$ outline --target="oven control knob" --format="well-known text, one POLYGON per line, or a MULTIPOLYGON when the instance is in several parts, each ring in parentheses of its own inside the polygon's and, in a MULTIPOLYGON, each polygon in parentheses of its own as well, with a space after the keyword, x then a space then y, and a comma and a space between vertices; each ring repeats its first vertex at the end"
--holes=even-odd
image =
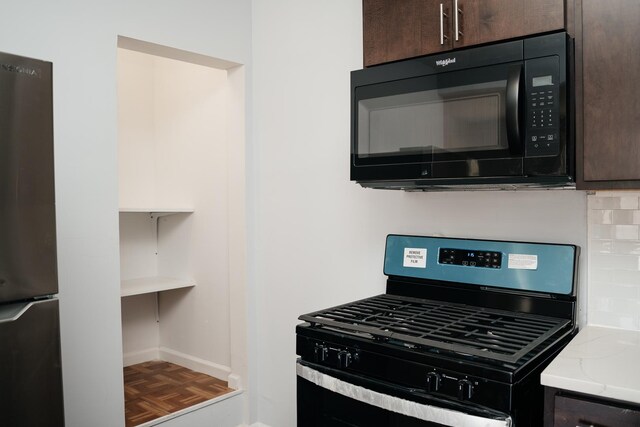
POLYGON ((429 372, 426 377, 427 383, 427 388, 429 392, 431 392, 438 391, 440 387, 440 382, 441 378, 439 374, 435 372, 429 372))
POLYGON ((338 368, 346 368, 350 366, 353 360, 353 358, 350 352, 346 350, 345 350, 338 352, 338 368))
POLYGON ((322 344, 318 344, 316 343, 314 350, 314 356, 315 362, 323 362, 327 360, 329 351, 328 347, 322 344))
POLYGON ((458 381, 458 399, 463 400, 467 400, 471 399, 474 391, 473 384, 470 380, 466 379, 462 379, 458 381))

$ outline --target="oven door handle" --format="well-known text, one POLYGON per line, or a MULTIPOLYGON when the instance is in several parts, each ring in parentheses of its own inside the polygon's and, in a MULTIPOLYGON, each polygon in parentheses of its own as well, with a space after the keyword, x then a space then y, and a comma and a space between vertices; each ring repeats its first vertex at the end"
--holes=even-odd
MULTIPOLYGON (((380 402, 380 398, 372 397, 369 401, 364 397, 369 393, 375 393, 378 397, 389 396, 390 400, 398 399, 411 402, 407 397, 412 396, 422 399, 423 403, 413 402, 413 404, 422 407, 427 406, 431 407, 429 411, 430 415, 448 413, 469 421, 468 426, 476 426, 470 420, 484 419, 483 426, 509 427, 513 424, 510 415, 484 407, 470 401, 458 402, 431 394, 423 389, 406 387, 401 385, 346 372, 304 361, 298 360, 296 368, 297 376, 313 383, 318 386, 354 399, 376 406, 376 402, 380 402), (399 398, 393 395, 405 397, 399 398)), ((428 421, 436 421, 436 419, 428 419, 428 421)))
POLYGON ((510 68, 508 74, 506 96, 506 115, 507 139, 510 153, 513 155, 522 155, 523 148, 522 137, 520 130, 523 121, 521 104, 522 94, 522 78, 523 66, 519 64, 510 68))

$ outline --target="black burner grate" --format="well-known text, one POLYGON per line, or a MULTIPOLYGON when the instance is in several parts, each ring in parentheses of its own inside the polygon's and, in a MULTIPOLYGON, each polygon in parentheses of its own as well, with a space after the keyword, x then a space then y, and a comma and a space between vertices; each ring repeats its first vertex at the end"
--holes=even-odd
POLYGON ((324 325, 347 331, 369 334, 378 338, 398 340, 404 343, 447 350, 505 362, 515 362, 560 330, 570 324, 569 320, 437 301, 412 298, 386 294, 300 316, 299 319, 315 325, 324 325))

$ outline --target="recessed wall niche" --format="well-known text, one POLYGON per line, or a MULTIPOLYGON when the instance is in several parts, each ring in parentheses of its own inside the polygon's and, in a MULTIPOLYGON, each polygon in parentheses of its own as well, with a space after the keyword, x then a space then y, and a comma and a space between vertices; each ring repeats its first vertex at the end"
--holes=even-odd
POLYGON ((237 64, 120 36, 118 46, 118 138, 120 254, 122 309, 123 366, 128 366, 154 360, 171 362, 228 382, 231 388, 240 389, 244 363, 244 319, 238 319, 237 313, 244 313, 244 161, 244 70, 237 64), (233 345, 241 350, 232 352, 233 345))

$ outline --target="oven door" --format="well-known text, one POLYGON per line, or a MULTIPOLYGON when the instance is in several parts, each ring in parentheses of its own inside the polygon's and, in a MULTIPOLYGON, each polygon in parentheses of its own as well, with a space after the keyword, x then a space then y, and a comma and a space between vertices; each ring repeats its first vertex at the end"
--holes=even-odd
POLYGON ((352 180, 437 179, 506 176, 522 176, 524 172, 524 136, 521 131, 524 119, 524 61, 506 63, 431 74, 353 87, 352 180))
POLYGON ((416 427, 439 426, 472 427, 512 427, 512 421, 508 415, 472 404, 463 404, 433 396, 421 390, 412 389, 335 370, 306 362, 298 361, 296 368, 297 374, 297 415, 299 427, 385 426, 394 427, 416 427))

